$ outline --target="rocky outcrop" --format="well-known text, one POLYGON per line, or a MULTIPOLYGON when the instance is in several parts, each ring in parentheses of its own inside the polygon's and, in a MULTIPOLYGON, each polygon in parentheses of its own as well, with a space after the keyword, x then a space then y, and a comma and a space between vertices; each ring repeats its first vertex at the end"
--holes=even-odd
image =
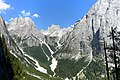
POLYGON ((77 23, 76 23, 74 28, 73 31, 71 31, 68 35, 64 35, 62 39, 60 40, 63 42, 63 46, 61 51, 65 53, 57 53, 59 56, 64 54, 70 57, 69 58, 71 58, 71 56, 78 54, 80 52, 84 53, 84 55, 89 55, 90 50, 94 50, 93 51, 94 54, 99 53, 101 53, 103 48, 102 46, 103 42, 103 39, 104 37, 107 42, 108 40, 108 43, 111 43, 111 41, 109 41, 108 37, 107 37, 112 26, 113 27, 118 27, 119 30, 120 28, 119 29, 120 22, 119 24, 120 18, 120 5, 119 7, 120 1, 118 0, 98 0, 87 13, 83 18, 83 19, 77 21, 77 23), (69 51, 70 50, 72 50, 72 52, 69 52, 69 51), (70 49, 67 50, 65 49, 70 49))
POLYGON ((41 31, 44 35, 52 37, 57 37, 62 38, 62 36, 69 32, 73 30, 73 28, 72 27, 64 28, 60 28, 60 26, 58 25, 54 25, 54 24, 50 27, 48 27, 48 30, 41 30, 40 33, 41 31))
MULTIPOLYGON (((100 72, 104 70, 104 64, 101 56, 97 56, 97 58, 94 58, 93 54, 98 54, 102 53, 103 45, 103 37, 108 43, 108 44, 112 42, 107 37, 112 26, 113 27, 118 27, 118 30, 120 30, 120 26, 119 28, 120 22, 120 1, 118 0, 98 0, 81 20, 79 20, 74 24, 74 28, 65 28, 61 29, 59 25, 53 25, 46 30, 39 31, 35 28, 34 23, 30 18, 21 18, 23 17, 16 18, 11 22, 9 23, 7 27, 9 31, 5 30, 6 29, 5 23, 3 21, 1 17, 0 20, 2 23, 0 24, 4 26, 5 29, 1 30, 2 33, 6 33, 8 37, 9 36, 12 35, 14 46, 13 44, 13 54, 16 53, 16 54, 22 52, 22 48, 25 53, 22 57, 26 58, 24 58, 27 62, 29 59, 27 60, 25 55, 27 52, 33 57, 38 60, 39 63, 47 70, 49 70, 48 74, 52 73, 49 66, 50 66, 52 58, 57 58, 58 62, 56 70, 55 69, 56 76, 61 76, 59 77, 65 78, 69 76, 70 78, 72 77, 74 78, 77 74, 77 78, 81 76, 81 73, 84 74, 84 77, 91 74, 96 77, 96 73, 102 73, 104 76, 104 72, 100 72), (95 72, 93 68, 94 67, 97 69, 94 65, 98 65, 96 64, 100 64, 100 68, 102 65, 102 68, 97 72, 95 72), (90 68, 92 71, 88 74, 86 74, 85 69, 89 72, 90 68), (50 50, 52 50, 52 55, 51 57, 51 54, 50 50), (62 73, 64 73, 67 75, 62 75, 62 73), (14 47, 15 43, 17 47, 14 47), (76 71, 74 69, 75 67, 76 71)), ((101 79, 100 74, 98 77, 101 79)), ((11 37, 7 38, 10 39, 10 38, 11 37)), ((87 78, 88 77, 84 78, 87 79, 87 78)))
POLYGON ((64 28, 60 28, 60 26, 58 25, 54 25, 54 24, 50 27, 48 27, 48 30, 41 30, 40 32, 44 34, 45 36, 45 40, 47 44, 54 46, 57 51, 61 46, 62 42, 60 41, 63 37, 62 36, 67 34, 73 30, 73 28, 72 27, 64 28))
POLYGON ((16 18, 11 22, 9 23, 8 28, 9 31, 12 36, 17 43, 20 43, 18 44, 24 47, 27 46, 31 47, 32 46, 37 46, 43 41, 44 41, 45 38, 43 34, 37 30, 35 26, 33 21, 29 18, 28 17, 24 18, 22 17, 18 17, 20 18, 16 18))

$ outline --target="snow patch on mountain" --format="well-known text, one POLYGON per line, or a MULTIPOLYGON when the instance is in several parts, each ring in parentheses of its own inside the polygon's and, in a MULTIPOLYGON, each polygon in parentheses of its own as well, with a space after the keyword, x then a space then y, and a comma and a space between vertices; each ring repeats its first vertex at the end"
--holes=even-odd
POLYGON ((19 57, 11 51, 10 52, 11 54, 17 58, 19 57))
POLYGON ((44 49, 41 47, 44 53, 47 58, 48 62, 50 60, 49 56, 45 53, 44 49))
POLYGON ((25 60, 27 60, 27 62, 31 64, 27 59, 26 58, 27 57, 33 61, 34 61, 36 66, 35 69, 43 73, 46 73, 47 75, 47 70, 39 65, 39 62, 35 59, 27 54, 25 54, 25 53, 22 49, 21 47, 20 49, 22 52, 24 56, 27 56, 23 58, 25 58, 25 60))
POLYGON ((48 44, 45 43, 45 41, 42 43, 45 44, 49 50, 51 54, 55 54, 54 53, 51 49, 48 44))
MULTIPOLYGON (((50 66, 52 71, 54 72, 55 68, 56 69, 58 61, 52 56, 52 64, 50 66)), ((54 75, 55 75, 55 74, 54 73, 54 75)))
POLYGON ((47 70, 39 65, 38 61, 36 60, 32 57, 26 54, 23 54, 35 62, 35 65, 38 66, 34 68, 37 68, 35 69, 39 71, 47 74, 47 70))
POLYGON ((41 80, 42 78, 41 77, 34 74, 30 73, 27 71, 25 71, 28 75, 32 76, 41 80))
POLYGON ((65 80, 69 80, 67 77, 65 80))
POLYGON ((55 70, 56 69, 58 61, 53 57, 54 52, 52 51, 48 44, 45 43, 45 40, 43 43, 46 45, 49 50, 51 54, 52 60, 52 64, 50 65, 51 69, 54 73, 54 77, 55 75, 54 69, 55 70))

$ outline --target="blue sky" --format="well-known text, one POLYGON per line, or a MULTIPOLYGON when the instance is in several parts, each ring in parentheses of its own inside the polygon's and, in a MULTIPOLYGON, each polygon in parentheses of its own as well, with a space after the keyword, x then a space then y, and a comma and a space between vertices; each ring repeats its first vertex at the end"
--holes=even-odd
POLYGON ((34 22, 36 26, 39 30, 42 29, 46 30, 47 28, 53 24, 60 25, 62 29, 64 27, 69 27, 69 26, 74 24, 77 20, 82 18, 85 14, 96 1, 97 0, 0 0, 0 15, 2 15, 4 19, 8 22, 15 18, 20 16, 25 17, 31 17, 34 22))

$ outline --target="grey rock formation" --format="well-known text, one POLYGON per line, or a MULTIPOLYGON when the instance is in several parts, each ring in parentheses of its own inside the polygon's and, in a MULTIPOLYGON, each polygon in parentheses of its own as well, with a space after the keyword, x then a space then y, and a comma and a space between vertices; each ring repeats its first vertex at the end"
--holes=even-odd
POLYGON ((22 17, 18 17, 20 18, 16 18, 11 22, 9 23, 8 28, 8 29, 10 33, 16 42, 17 41, 20 45, 25 47, 25 45, 30 47, 33 46, 37 46, 43 41, 44 41, 45 38, 43 34, 37 30, 35 26, 33 21, 29 18, 28 17, 24 18, 22 17))
MULTIPOLYGON (((5 29, 1 30, 0 32, 5 33, 5 35, 9 36, 8 40, 9 39, 11 34, 15 43, 22 48, 28 47, 30 50, 34 49, 29 47, 35 46, 39 46, 40 47, 36 49, 41 49, 41 51, 45 49, 41 47, 45 47, 44 42, 46 45, 48 44, 53 46, 50 48, 55 48, 54 58, 55 57, 56 57, 58 61, 58 66, 56 71, 62 70, 59 68, 64 68, 68 65, 61 64, 65 61, 69 63, 69 61, 74 63, 77 65, 77 66, 73 66, 76 67, 78 70, 73 74, 76 75, 77 73, 77 77, 80 77, 82 72, 83 75, 84 73, 84 77, 86 76, 84 71, 87 67, 89 71, 89 65, 93 66, 94 65, 97 63, 99 64, 97 61, 98 58, 95 59, 93 55, 94 54, 102 53, 103 45, 103 37, 109 43, 107 44, 111 43, 111 42, 108 37, 107 37, 112 26, 113 27, 117 27, 120 32, 120 1, 118 0, 98 0, 87 13, 83 18, 84 19, 79 20, 74 24, 74 28, 65 28, 61 29, 59 25, 53 25, 46 30, 39 31, 35 28, 34 23, 30 18, 25 18, 19 17, 21 18, 16 18, 11 22, 9 23, 7 27, 9 31, 9 33, 6 29, 5 23, 4 22, 2 18, 0 18, 0 25, 4 26, 5 29), (77 61, 82 64, 85 64, 83 65, 78 65, 76 63, 78 62, 77 61), (76 60, 75 62, 71 61, 75 59, 76 60), (92 63, 93 65, 90 64, 92 63)), ((37 55, 40 55, 38 59, 40 59, 39 62, 42 60, 41 57, 41 55, 46 56, 43 58, 52 58, 51 57, 51 53, 45 54, 45 52, 41 53, 38 53, 37 55)), ((18 50, 16 49, 17 47, 14 48, 16 51, 16 55, 18 50)), ((37 54, 35 54, 30 53, 35 56, 36 59, 36 55, 37 54)), ((72 74, 72 71, 70 73, 68 69, 67 72, 72 74)), ((45 62, 49 61, 49 59, 48 60, 46 59, 45 62)), ((74 77, 75 76, 71 75, 70 77, 74 77)), ((100 64, 105 64, 101 62, 100 62, 100 64)), ((48 67, 51 64, 47 64, 48 67)), ((60 76, 57 72, 55 73, 60 76)), ((100 78, 102 77, 98 76, 100 80, 100 78)), ((48 52, 50 51, 46 51, 46 53, 48 52)), ((101 56, 98 57, 101 58, 101 56)), ((99 58, 98 62, 100 60, 99 58)), ((103 61, 102 58, 101 61, 103 61)), ((85 78, 86 80, 88 79, 86 78, 85 78)), ((63 72, 64 74, 64 69, 63 72)))
POLYGON ((72 27, 64 28, 60 28, 60 26, 58 25, 54 25, 54 24, 50 27, 48 27, 48 30, 43 30, 39 31, 41 32, 45 35, 53 37, 57 37, 62 38, 62 36, 69 32, 73 30, 73 28, 72 27))
POLYGON ((119 28, 120 22, 120 1, 118 0, 98 0, 81 20, 77 21, 77 23, 76 23, 74 28, 73 31, 72 31, 67 35, 62 36, 65 38, 61 39, 61 42, 62 40, 64 46, 62 47, 62 51, 65 53, 57 53, 59 56, 64 54, 70 57, 67 58, 71 58, 71 56, 78 54, 80 52, 84 53, 85 55, 88 54, 89 54, 90 50, 91 50, 95 51, 93 52, 94 54, 99 53, 101 53, 103 48, 102 46, 103 38, 106 38, 104 39, 110 43, 112 42, 110 41, 108 41, 108 37, 107 37, 111 28, 111 27, 115 27, 117 26, 120 31, 120 26, 119 28), (69 52, 69 51, 70 50, 72 50, 72 52, 69 52), (70 49, 67 50, 65 49, 70 49))
POLYGON ((60 40, 63 38, 62 36, 67 34, 73 30, 73 28, 72 27, 64 28, 60 28, 60 26, 58 25, 53 25, 55 24, 51 25, 51 27, 48 27, 48 30, 41 30, 40 32, 44 34, 45 36, 46 43, 51 45, 55 47, 56 49, 56 50, 60 48, 62 43, 60 40))

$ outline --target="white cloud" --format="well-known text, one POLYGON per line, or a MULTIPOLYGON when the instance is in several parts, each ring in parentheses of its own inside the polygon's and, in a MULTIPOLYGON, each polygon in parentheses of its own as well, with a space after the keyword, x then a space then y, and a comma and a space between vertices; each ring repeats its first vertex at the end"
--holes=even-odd
POLYGON ((40 17, 39 14, 35 13, 32 15, 31 16, 31 12, 24 10, 22 10, 18 16, 21 17, 26 17, 39 18, 40 17))
POLYGON ((11 21, 15 18, 10 18, 9 21, 11 21))
POLYGON ((27 17, 25 16, 30 16, 31 13, 29 12, 25 12, 27 11, 23 10, 19 13, 21 13, 21 16, 27 17))
POLYGON ((34 13, 32 17, 35 18, 33 17, 39 18, 40 17, 36 12, 35 15, 34 13))
POLYGON ((74 25, 71 25, 71 27, 74 27, 74 25))
POLYGON ((0 0, 0 13, 2 13, 3 11, 3 14, 5 10, 12 8, 10 7, 12 6, 4 2, 4 0, 0 0))

